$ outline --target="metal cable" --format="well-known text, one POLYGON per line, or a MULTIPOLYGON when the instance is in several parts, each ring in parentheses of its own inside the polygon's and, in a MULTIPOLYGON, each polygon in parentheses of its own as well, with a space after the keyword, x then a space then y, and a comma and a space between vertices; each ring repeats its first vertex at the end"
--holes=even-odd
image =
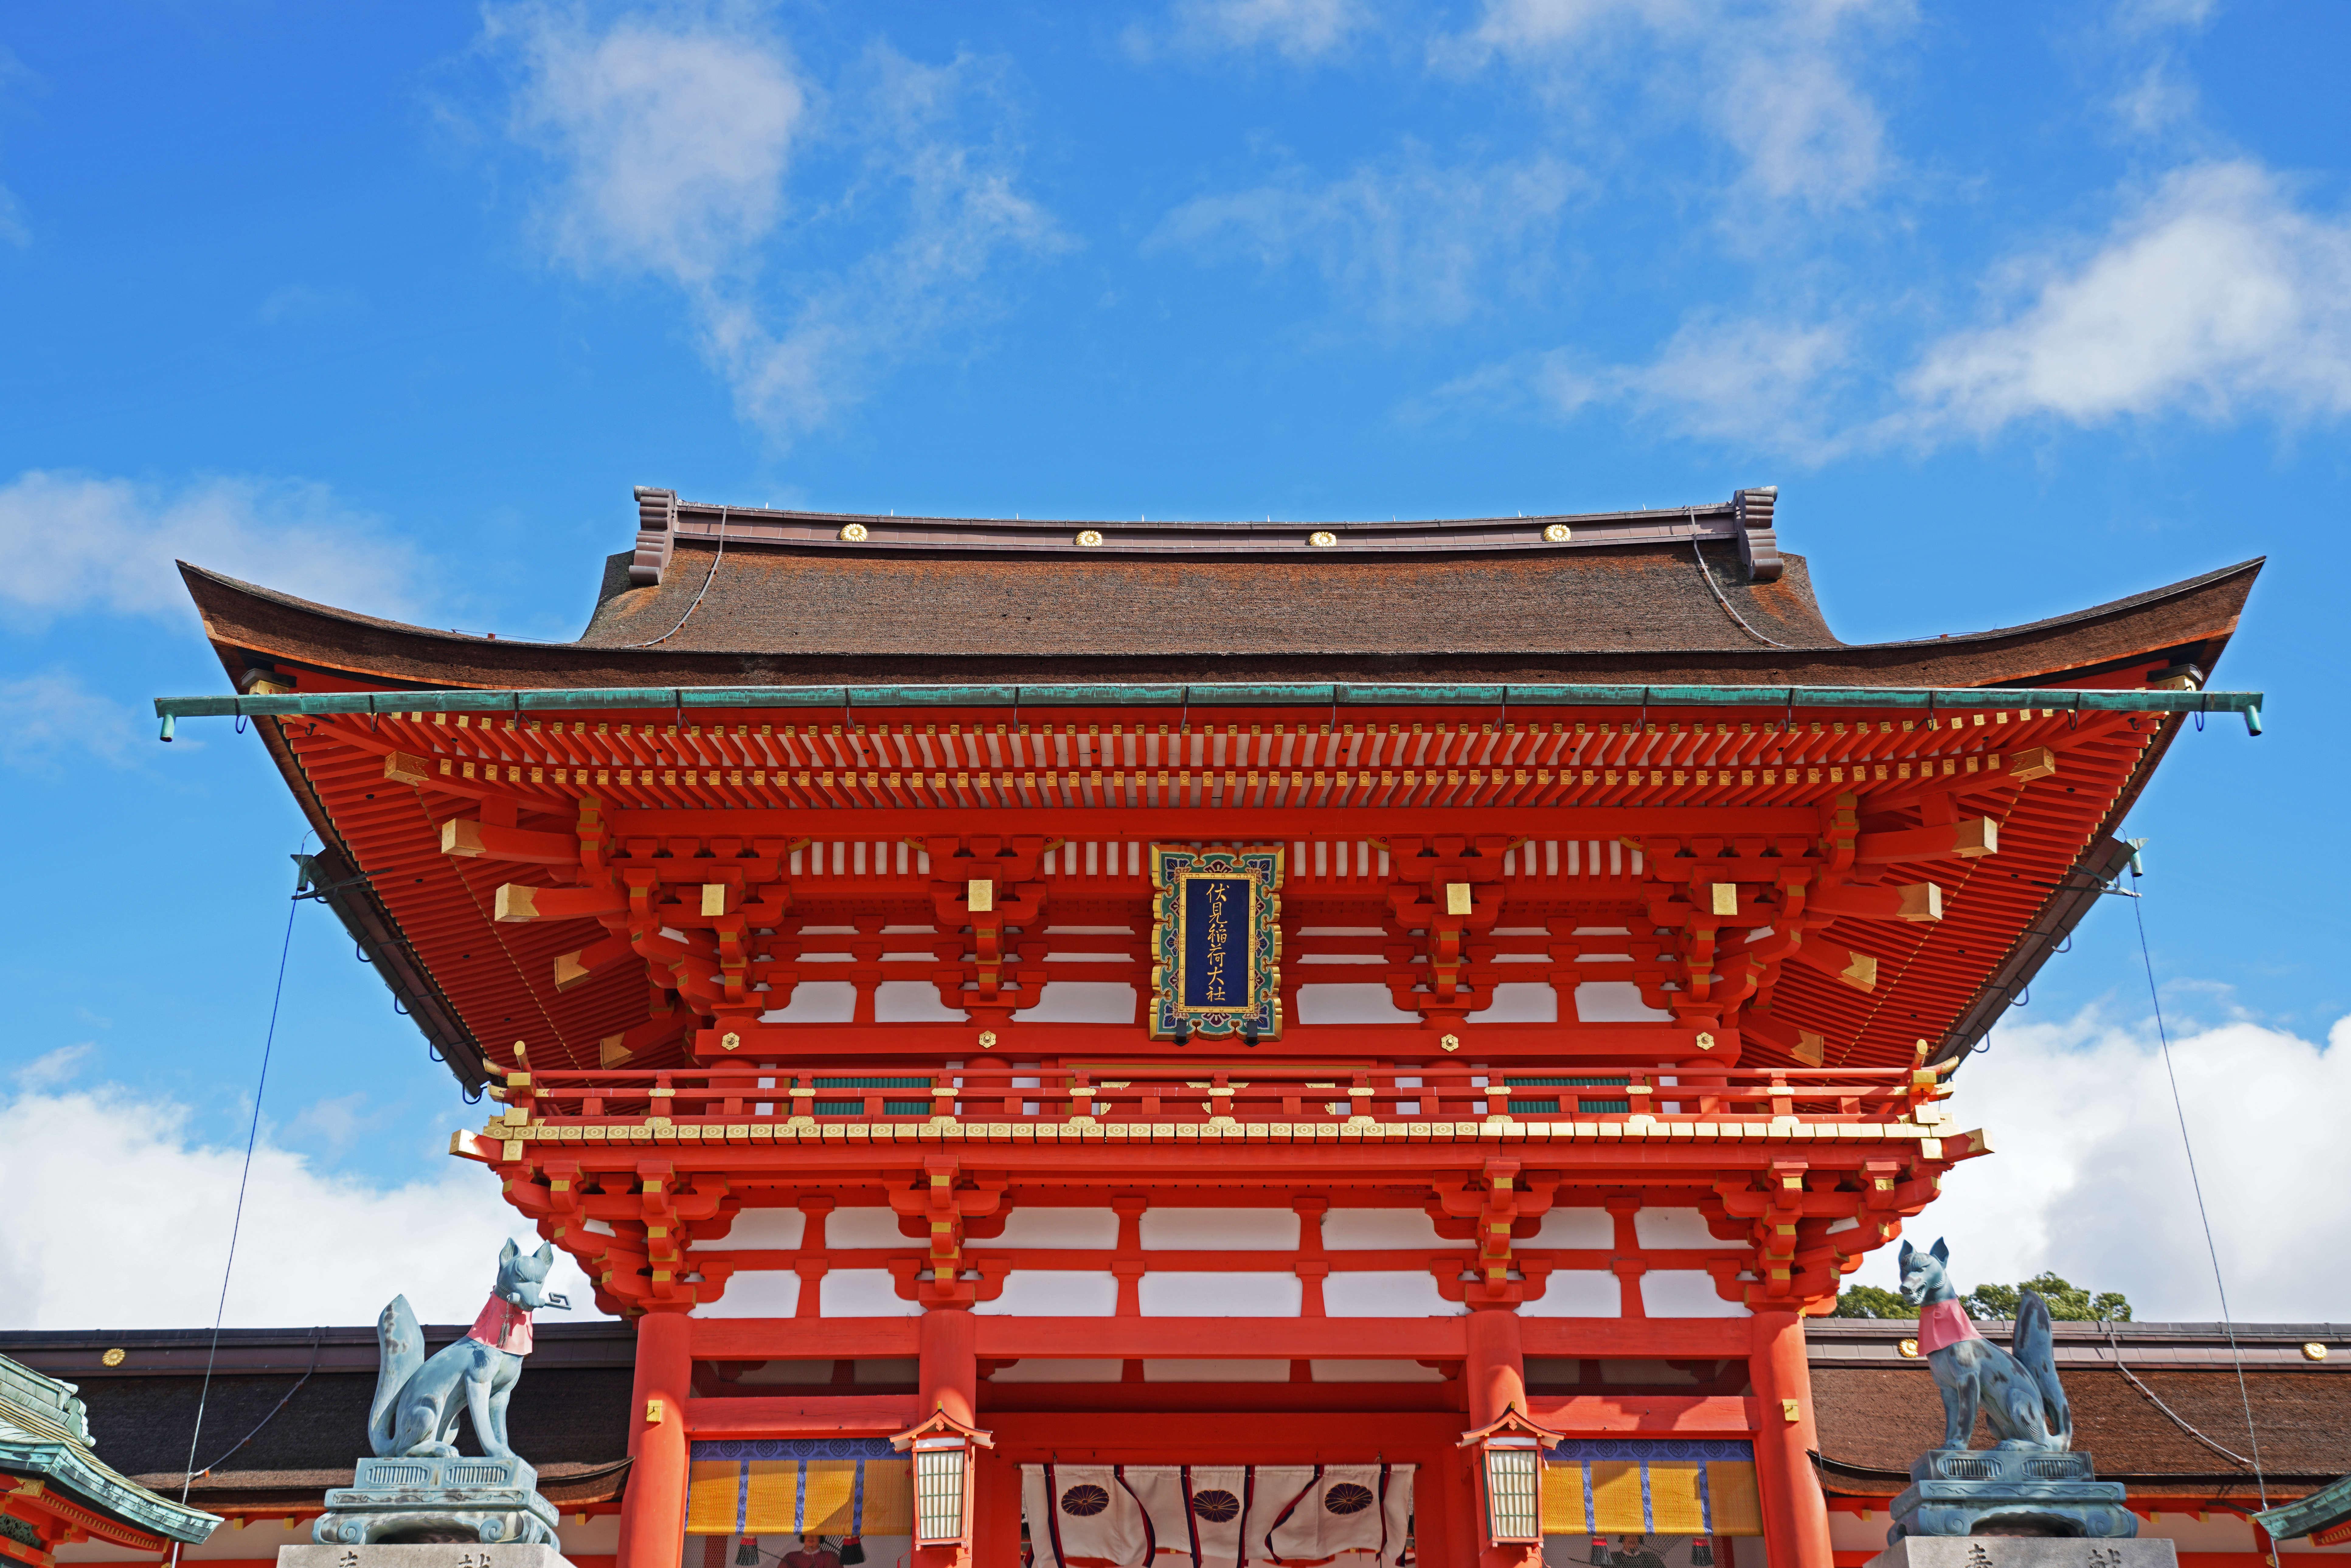
MULTIPOLYGON (((300 899, 290 900, 256 1093, 220 1293, 188 1454, 180 1500, 185 1506, 194 1475, 193 1465, 212 1381, 246 1195, 277 1024, 279 1015, 295 918, 300 899)), ((174 1541, 172 1562, 178 1563, 180 1542, 174 1541)), ((310 834, 305 833, 302 840, 306 844, 310 834)))
POLYGON ((1790 645, 1777 642, 1756 631, 1732 605, 1715 580, 1704 559, 1693 511, 1689 519, 1694 532, 1691 537, 1694 555, 1703 578, 1718 602, 1740 627, 1757 641, 1777 649, 1787 650, 1790 645))
MULTIPOLYGON (((2167 1075, 2169 1082, 2189 1174, 2207 1244, 2240 1393, 2252 1456, 2251 1460, 2263 1512, 2270 1509, 2258 1440, 2240 1348, 2234 1332, 2214 1235, 2201 1187, 2169 1046, 2144 924, 2144 895, 2132 904, 2167 1075)), ((2274 1544, 2268 1554, 2275 1564, 2274 1544)))
POLYGON ((637 649, 651 647, 665 642, 677 633, 698 608, 713 582, 719 565, 722 561, 726 542, 727 509, 723 507, 717 548, 705 582, 676 623, 660 637, 644 643, 621 645, 625 648, 637 649))
POLYGON ((2253 1462, 2227 1448, 2203 1433, 2174 1410, 2130 1371, 2121 1361, 2121 1349, 2112 1320, 2105 1320, 2105 1326, 2115 1368, 2137 1390, 2185 1433, 2220 1455, 2240 1465, 2254 1468, 2253 1462))

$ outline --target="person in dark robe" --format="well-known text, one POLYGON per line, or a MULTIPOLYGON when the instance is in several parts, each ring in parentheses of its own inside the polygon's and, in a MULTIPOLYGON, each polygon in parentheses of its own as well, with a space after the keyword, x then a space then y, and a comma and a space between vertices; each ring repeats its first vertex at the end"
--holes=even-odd
POLYGON ((825 1543, 824 1538, 817 1535, 802 1535, 799 1550, 786 1553, 782 1559, 783 1568, 842 1568, 839 1555, 825 1543))

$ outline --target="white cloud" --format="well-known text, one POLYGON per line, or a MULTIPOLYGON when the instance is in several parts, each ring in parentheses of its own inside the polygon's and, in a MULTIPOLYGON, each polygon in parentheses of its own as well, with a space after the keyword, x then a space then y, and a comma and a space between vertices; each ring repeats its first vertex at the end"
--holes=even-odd
MULTIPOLYGON (((31 1085, 0 1106, 0 1324, 14 1329, 206 1326, 213 1321, 235 1208, 243 1147, 206 1146, 191 1138, 185 1107, 114 1086, 71 1093, 31 1085), (89 1238, 102 1235, 112 1256, 132 1261, 127 1270, 89 1268, 89 1238)), ((469 1322, 487 1296, 504 1239, 537 1246, 533 1229, 500 1199, 496 1179, 478 1166, 452 1159, 430 1178, 387 1189, 318 1173, 306 1159, 265 1138, 256 1154, 225 1320, 230 1326, 368 1323, 394 1294, 405 1293, 424 1322, 469 1322)), ((560 1251, 549 1284, 571 1296, 575 1317, 593 1315, 592 1293, 574 1263, 560 1251)))
POLYGON ((1557 350, 1482 368, 1443 387, 1413 412, 1426 414, 1447 405, 1525 405, 1558 418, 1571 417, 1593 405, 1614 405, 1671 434, 1772 450, 1809 463, 1823 462, 1843 449, 1845 438, 1835 428, 1827 390, 1844 378, 1855 355, 1849 333, 1841 326, 1729 319, 1701 313, 1688 319, 1646 363, 1596 366, 1573 350, 1557 350))
POLYGON ((682 283, 705 282, 735 265, 743 247, 766 238, 783 213, 785 168, 809 96, 781 40, 744 20, 725 16, 625 16, 601 33, 587 29, 577 16, 545 5, 528 5, 486 12, 486 38, 519 53, 524 75, 513 106, 514 134, 554 157, 560 172, 546 214, 555 252, 580 267, 651 271, 682 283))
POLYGON ((2280 178, 2254 163, 2240 162, 2193 166, 2173 173, 2110 231, 2086 258, 2025 263, 2010 270, 2028 298, 1987 326, 1951 335, 1930 346, 1906 382, 1913 429, 1950 426, 1985 434, 2017 421, 2046 415, 2081 424, 2178 412, 2216 422, 2255 408, 2299 419, 2351 413, 2351 225, 2298 208, 2280 178))
POLYGON ((95 1051, 92 1043, 84 1042, 54 1048, 17 1070, 13 1077, 21 1090, 38 1091, 55 1088, 69 1082, 78 1074, 81 1063, 95 1051))
POLYGON ((419 561, 408 545, 382 538, 371 519, 343 507, 324 486, 281 480, 214 477, 173 488, 81 474, 29 470, 0 487, 0 547, 13 565, 0 579, 0 616, 37 623, 56 615, 89 612, 174 618, 191 613, 187 593, 172 564, 181 559, 310 599, 391 616, 413 613, 419 561))
POLYGON ((1499 60, 1548 80, 1562 110, 1589 120, 1594 80, 1611 70, 1672 112, 1700 118, 1744 160, 1746 187, 1756 195, 1818 209, 1853 204, 1881 184, 1891 170, 1881 112, 1856 79, 1874 68, 1865 56, 1879 34, 1911 16, 1909 0, 1775 0, 1758 5, 1726 0, 1488 0, 1477 25, 1433 50, 1438 63, 1459 70, 1499 60))
MULTIPOLYGON (((1960 1071, 1952 1106, 1963 1126, 1990 1129, 1997 1153, 1955 1169, 1937 1203, 1906 1228, 1914 1242, 1949 1239, 1956 1281, 2011 1283, 2048 1269, 2078 1284, 2125 1291, 2141 1319, 2214 1321, 2220 1312, 2182 1146, 2177 1111, 2151 1030, 2121 1027, 2091 1010, 2064 1022, 2006 1027, 1960 1071)), ((2249 1321, 2335 1321, 2351 1287, 2351 1257, 2339 1243, 2351 1219, 2351 1147, 2340 1137, 2336 1108, 2351 1092, 2351 1018, 2336 1022, 2324 1045, 2249 1020, 2194 1030, 2173 1040, 2172 1053, 2234 1315, 2249 1321)), ((1854 1279, 1892 1287, 1891 1248, 1854 1279)))
POLYGON ((550 253, 584 274, 652 277, 678 288, 689 305, 704 357, 728 381, 743 415, 783 439, 821 423, 885 366, 930 340, 958 318, 985 311, 979 281, 1006 254, 1050 252, 1064 243, 1047 214, 1017 188, 987 65, 967 58, 927 68, 876 45, 825 95, 803 75, 784 41, 742 14, 678 9, 633 13, 598 29, 569 11, 528 4, 489 10, 485 40, 517 68, 509 131, 547 157, 556 175, 542 214, 550 253), (796 156, 810 143, 848 155, 852 169, 793 223, 789 193, 796 156), (769 281, 778 257, 850 234, 859 254, 840 266, 797 266, 789 287, 769 281))
POLYGON ((31 773, 53 773, 69 759, 91 757, 116 766, 129 766, 139 754, 133 747, 150 734, 140 713, 89 688, 76 673, 52 670, 0 682, 0 765, 31 773))
MULTIPOLYGON (((1358 0, 1178 0, 1171 9, 1168 45, 1186 52, 1270 49, 1296 63, 1332 54, 1372 21, 1367 7, 1358 0)), ((1138 27, 1126 35, 1130 49, 1146 55, 1157 46, 1153 35, 1138 27)))
POLYGON ((1387 326, 1423 320, 1452 323, 1468 316, 1498 292, 1523 291, 1548 271, 1551 242, 1582 179, 1573 168, 1545 156, 1499 167, 1441 166, 1416 145, 1397 156, 1328 183, 1315 183, 1298 171, 1255 189, 1194 199, 1169 214, 1145 243, 1146 252, 1181 252, 1207 261, 1243 256, 1270 269, 1299 260, 1316 267, 1348 306, 1387 326))

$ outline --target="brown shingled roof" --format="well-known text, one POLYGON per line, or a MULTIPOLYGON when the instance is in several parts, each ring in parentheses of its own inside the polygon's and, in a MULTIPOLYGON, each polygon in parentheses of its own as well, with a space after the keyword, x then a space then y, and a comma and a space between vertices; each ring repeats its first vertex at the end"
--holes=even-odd
MULTIPOLYGON (((2132 1495, 2257 1501, 2245 1412, 2227 1339, 2219 1325, 2121 1324, 2112 1342, 2095 1324, 2057 1324, 2060 1371, 2075 1422, 2074 1448, 2091 1453, 2100 1478, 2126 1481, 2132 1495)), ((1822 1472, 1832 1493, 1884 1499, 1902 1491, 1916 1457, 1941 1441, 1942 1410, 1927 1362, 1899 1357, 1893 1344, 1917 1330, 1913 1322, 1834 1323, 1808 1326, 1822 1472)), ((2351 1364, 2306 1362, 2298 1351, 2304 1340, 2344 1345, 2351 1328, 2322 1324, 2241 1326, 2238 1333, 2265 1479, 2273 1501, 2312 1490, 2351 1470, 2351 1364)), ((2007 1325, 1986 1325, 1987 1336, 2005 1347, 2007 1325)), ((1975 1441, 1989 1443, 1989 1430, 1980 1425, 1975 1441)))

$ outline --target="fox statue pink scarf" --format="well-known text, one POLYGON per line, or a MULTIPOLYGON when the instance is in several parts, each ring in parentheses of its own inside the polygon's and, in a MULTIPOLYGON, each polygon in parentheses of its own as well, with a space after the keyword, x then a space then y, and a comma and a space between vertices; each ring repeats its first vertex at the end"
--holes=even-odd
MULTIPOLYGON (((1932 1302, 1922 1307, 1919 1314, 1917 1342, 1919 1354, 1925 1357, 1964 1340, 1982 1338, 1959 1301, 1954 1299, 1932 1302)), ((528 1345, 528 1330, 526 1314, 524 1339, 528 1345)), ((480 1337, 477 1325, 475 1337, 480 1337)))
POLYGON ((517 1355, 528 1355, 532 1350, 531 1312, 493 1293, 468 1332, 468 1338, 517 1355))

